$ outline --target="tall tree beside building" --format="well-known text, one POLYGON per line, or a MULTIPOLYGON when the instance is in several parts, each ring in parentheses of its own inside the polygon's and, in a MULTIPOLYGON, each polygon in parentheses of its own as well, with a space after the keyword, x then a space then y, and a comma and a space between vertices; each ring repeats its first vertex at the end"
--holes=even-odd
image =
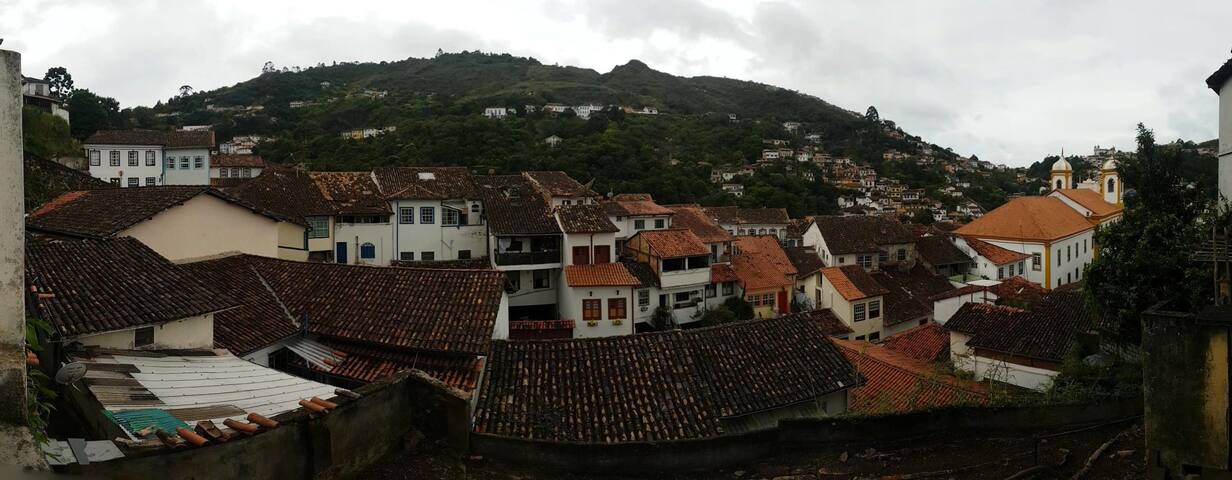
POLYGON ((52 94, 56 95, 63 98, 69 96, 73 92, 74 86, 71 74, 68 73, 66 68, 62 67, 51 67, 45 74, 43 79, 49 83, 49 88, 52 94))
POLYGON ((98 130, 123 127, 123 120, 118 101, 113 98, 99 96, 86 89, 74 90, 68 101, 68 107, 72 120, 70 124, 73 137, 80 140, 84 139, 98 130))
POLYGON ((1121 344, 1136 345, 1141 340, 1140 316, 1143 311, 1161 302, 1168 302, 1171 309, 1195 308, 1209 303, 1212 295, 1210 270, 1189 260, 1208 230, 1200 225, 1209 204, 1201 189, 1187 184, 1181 175, 1178 150, 1155 145, 1153 132, 1138 124, 1138 153, 1123 160, 1117 165, 1124 185, 1132 190, 1125 193, 1125 210, 1121 220, 1101 228, 1096 234, 1098 253, 1086 272, 1086 292, 1104 324, 1121 344))

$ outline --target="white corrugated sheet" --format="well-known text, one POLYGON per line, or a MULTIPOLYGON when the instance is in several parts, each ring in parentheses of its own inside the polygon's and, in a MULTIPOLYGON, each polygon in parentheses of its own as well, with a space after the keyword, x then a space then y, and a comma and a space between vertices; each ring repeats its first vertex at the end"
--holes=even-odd
POLYGON ((307 337, 301 336, 289 340, 285 345, 286 348, 313 365, 322 370, 328 372, 332 370, 333 366, 325 362, 327 358, 332 361, 334 366, 341 363, 343 359, 334 354, 332 349, 307 337))

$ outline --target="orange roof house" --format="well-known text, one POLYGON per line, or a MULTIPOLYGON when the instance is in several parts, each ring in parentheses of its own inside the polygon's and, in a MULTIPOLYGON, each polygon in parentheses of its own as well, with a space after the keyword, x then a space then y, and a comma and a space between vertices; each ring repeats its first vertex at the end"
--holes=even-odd
POLYGON ((1078 206, 1077 210, 1082 214, 1086 214, 1091 220, 1097 223, 1102 223, 1121 216, 1124 209, 1122 205, 1113 204, 1106 201, 1103 194, 1098 191, 1087 188, 1072 188, 1068 189, 1057 189, 1052 192, 1051 196, 1071 201, 1078 206))
POLYGON ((620 286, 637 286, 642 283, 628 271, 624 263, 616 263, 569 265, 563 268, 568 286, 575 287, 620 286))
POLYGON ((1061 239, 1094 228, 1093 224, 1072 208, 1056 197, 1018 197, 966 225, 959 228, 956 233, 960 235, 979 238, 1018 241, 1022 240, 1044 242, 1061 239))
POLYGON ((987 393, 981 384, 941 373, 932 364, 893 350, 864 342, 835 339, 835 343, 865 379, 866 383, 852 390, 849 411, 864 414, 902 413, 958 405, 985 405, 988 401, 987 393))
POLYGON ((823 276, 833 284, 836 291, 848 301, 858 300, 883 295, 889 292, 874 280, 870 275, 857 265, 846 265, 835 267, 828 267, 821 270, 823 276))
MULTIPOLYGON (((974 250, 999 267, 979 272, 984 278, 1002 277, 999 266, 1009 263, 1008 276, 1020 275, 1046 288, 1053 288, 1081 280, 1085 266, 1097 255, 1093 234, 1102 217, 1089 216, 1074 205, 1094 201, 1088 194, 1067 189, 1059 189, 1046 196, 1032 196, 1015 198, 955 231, 974 250)), ((1120 215, 1106 206, 1092 205, 1099 212, 1110 215, 1120 215)), ((976 262, 979 270, 983 262, 976 262)))

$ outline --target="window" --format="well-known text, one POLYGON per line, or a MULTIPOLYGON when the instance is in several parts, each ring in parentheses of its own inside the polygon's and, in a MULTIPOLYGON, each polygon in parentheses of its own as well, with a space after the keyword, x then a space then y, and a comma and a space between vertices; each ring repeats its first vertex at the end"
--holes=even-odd
POLYGON ((97 150, 89 150, 89 161, 91 166, 100 166, 100 152, 97 150))
POLYGON ((168 169, 175 169, 175 159, 172 157, 168 156, 166 157, 165 158, 165 167, 168 169))
POLYGON ((622 298, 610 298, 608 301, 608 319, 610 320, 626 318, 627 312, 626 299, 622 298))
POLYGON ((853 305, 853 321, 856 322, 864 321, 866 318, 866 304, 861 303, 853 305))
POLYGON ((420 257, 421 261, 434 261, 435 259, 434 252, 421 252, 420 257))
POLYGON ((127 162, 128 166, 139 166, 138 152, 131 150, 127 152, 127 162))
POLYGON ((204 158, 201 156, 196 156, 193 160, 193 168, 196 169, 200 169, 204 167, 204 158))
POLYGON ((111 177, 109 180, 112 185, 116 186, 120 186, 122 180, 118 177, 111 177))
POLYGON ((734 282, 725 282, 721 285, 723 286, 722 291, 724 296, 729 296, 734 294, 734 282))
POLYGON ((1033 270, 1037 271, 1041 269, 1042 262, 1041 258, 1042 258, 1040 253, 1032 253, 1032 262, 1033 270))
POLYGON ((863 255, 857 257, 857 263, 862 267, 866 269, 872 268, 872 255, 863 255))
POLYGON ((865 336, 863 335, 858 335, 860 336, 856 336, 855 339, 857 341, 861 341, 865 340, 865 336))
POLYGON ((375 244, 365 242, 360 247, 360 258, 370 260, 375 259, 376 255, 375 244))
POLYGON ((1115 193, 1116 191, 1116 179, 1114 178, 1109 178, 1107 181, 1107 192, 1110 193, 1115 193))
POLYGON ((888 253, 884 251, 880 251, 879 253, 878 251, 878 261, 883 263, 888 261, 889 257, 888 258, 888 253))
POLYGON ((145 165, 148 166, 156 166, 156 156, 155 151, 151 150, 147 150, 145 154, 146 158, 145 165))
POLYGON ((420 224, 431 224, 435 223, 435 207, 420 207, 420 224))
POLYGON ((905 248, 899 248, 896 253, 896 257, 898 261, 905 261, 907 258, 907 253, 905 248))
POLYGON ((661 229, 665 228, 665 220, 663 219, 656 219, 655 218, 654 223, 656 229, 661 229))
POLYGON ((845 257, 841 256, 839 257, 838 258, 838 264, 845 264, 845 257))
POLYGON ((746 234, 746 230, 744 228, 740 228, 739 231, 738 235, 744 235, 746 234))
POLYGON ((241 177, 246 178, 251 178, 252 174, 252 169, 249 167, 243 167, 241 171, 241 177))
POLYGON ((455 226, 459 225, 459 211, 452 208, 442 207, 442 225, 447 226, 455 226))
POLYGON ((1020 275, 1025 275, 1024 267, 1025 263, 1020 261, 1017 265, 1018 265, 1017 270, 1017 274, 1020 275))
POLYGON ((515 292, 520 290, 521 271, 510 271, 506 273, 507 281, 511 289, 515 292))
POLYGON ((532 272, 533 288, 538 289, 545 289, 550 288, 551 285, 549 276, 550 270, 536 270, 532 272))
POLYGON ((590 321, 594 321, 601 320, 601 300, 597 299, 583 299, 583 320, 590 321))
POLYGON ((1057 266, 1060 266, 1062 261, 1060 248, 1058 248, 1056 253, 1057 257, 1057 266))
POLYGON ((309 227, 308 238, 312 239, 327 238, 329 237, 329 221, 327 217, 310 217, 306 219, 309 227))
POLYGON ((129 177, 127 180, 127 186, 130 187, 138 187, 140 179, 137 177, 129 177))
POLYGON ((180 169, 186 170, 189 169, 189 157, 181 157, 180 160, 180 169))
POLYGON ((473 213, 479 213, 480 209, 479 203, 475 203, 471 205, 470 210, 473 213))
POLYGON ((414 224, 415 211, 415 207, 399 207, 399 224, 414 224))
POLYGON ((610 246, 604 245, 596 245, 594 248, 594 257, 593 262, 597 264, 611 263, 611 259, 610 246))
POLYGON ((874 342, 878 341, 880 336, 878 332, 872 332, 867 337, 869 342, 874 342))
POLYGON ((997 278, 998 280, 1004 278, 1004 267, 998 267, 997 274, 997 278))
POLYGON ((589 252, 589 248, 585 246, 576 246, 572 248, 572 257, 574 265, 583 265, 590 264, 589 252))
POLYGON ((1071 250, 1071 246, 1067 244, 1066 251, 1066 261, 1070 261, 1072 257, 1071 250))
POLYGON ((638 290, 638 303, 639 307, 648 307, 650 303, 650 294, 649 290, 638 290))
POLYGON ((156 177, 146 177, 145 180, 145 185, 148 186, 154 186, 156 182, 156 177))
POLYGON ((636 230, 640 230, 645 229, 645 220, 644 220, 638 219, 640 220, 634 220, 634 229, 636 230))
POLYGON ((713 298, 717 296, 717 284, 712 283, 705 286, 705 296, 708 298, 713 298))
POLYGON ((462 260, 471 259, 471 250, 459 250, 457 254, 457 259, 462 260))
POLYGON ((1088 250, 1088 239, 1084 239, 1083 242, 1083 253, 1086 253, 1088 250))
POLYGON ((756 307, 760 306, 760 295, 750 295, 746 296, 746 300, 751 306, 756 307))
POLYGON ((414 252, 400 252, 399 256, 399 260, 404 261, 414 261, 414 252))
POLYGON ((221 168, 219 174, 220 178, 228 178, 229 176, 229 169, 227 168, 221 168))
POLYGON ((693 292, 689 291, 690 292, 678 292, 674 294, 674 301, 679 302, 686 302, 690 300, 692 296, 693 292))
POLYGON ((117 149, 109 152, 109 162, 110 166, 116 167, 120 166, 120 153, 117 149))
POLYGON ((881 317, 881 305, 879 300, 877 301, 873 301, 868 303, 868 319, 874 319, 881 317))
POLYGON ((145 327, 134 329, 134 347, 141 347, 150 345, 154 343, 154 327, 145 327))

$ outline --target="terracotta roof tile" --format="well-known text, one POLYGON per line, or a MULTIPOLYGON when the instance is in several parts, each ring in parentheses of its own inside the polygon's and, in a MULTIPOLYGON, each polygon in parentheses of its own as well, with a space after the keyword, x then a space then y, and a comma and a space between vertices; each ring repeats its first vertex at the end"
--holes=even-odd
POLYGON ((214 315, 214 343, 216 348, 224 348, 236 355, 242 356, 272 344, 297 333, 299 329, 274 293, 266 286, 253 266, 251 258, 242 254, 215 259, 181 264, 182 268, 201 280, 220 289, 228 296, 239 301, 239 306, 214 315))
POLYGON ((738 253, 732 256, 732 266, 744 290, 760 290, 792 285, 793 281, 791 277, 797 274, 796 268, 783 250, 776 237, 770 236, 738 236, 734 244, 738 253))
POLYGON ((614 216, 647 216, 672 215, 673 211, 654 202, 650 194, 618 194, 610 200, 603 201, 602 204, 609 215, 614 216))
POLYGON ((944 325, 945 329, 969 335, 973 335, 989 328, 1001 328, 997 325, 1008 324, 1012 317, 1022 312, 1021 309, 1009 306, 970 302, 962 305, 959 309, 944 325))
POLYGON ((668 207, 673 213, 672 224, 673 228, 683 228, 691 231, 705 243, 712 243, 729 242, 733 240, 733 236, 723 228, 698 205, 673 205, 668 207))
MULTIPOLYGON (((979 321, 967 345, 1008 354, 1057 362, 1061 361, 1077 335, 1093 327, 1093 318, 1079 290, 1071 288, 1054 290, 1029 309, 1008 315, 999 321, 979 321)), ((947 327, 953 322, 952 317, 947 327)))
POLYGON ((34 308, 64 336, 73 336, 111 331, 177 320, 221 311, 236 306, 235 300, 197 278, 190 272, 170 262, 137 240, 125 237, 109 240, 77 240, 33 243, 26 246, 25 274, 27 283, 38 292, 53 296, 36 296, 34 308))
POLYGON ((730 263, 711 264, 711 282, 717 283, 732 282, 740 280, 734 269, 730 263))
POLYGON ((1026 305, 1030 305, 1035 303, 1042 299, 1047 292, 1044 288, 1019 276, 1015 276, 1003 279, 998 284, 988 287, 988 291, 996 295, 998 299, 1012 300, 1019 304, 1026 305))
POLYGON ((134 130, 101 130, 93 134, 85 140, 82 144, 133 145, 160 145, 175 148, 209 148, 214 146, 215 137, 213 130, 187 131, 165 131, 132 129, 134 130))
POLYGON ((41 206, 37 202, 54 199, 67 192, 100 189, 118 188, 110 183, 94 177, 85 172, 70 168, 53 161, 43 159, 26 152, 24 160, 24 186, 26 197, 25 211, 28 213, 41 206))
POLYGON ((828 308, 818 309, 790 314, 783 317, 796 317, 805 318, 814 323, 828 336, 842 337, 853 333, 853 330, 840 319, 828 308))
POLYGON ((479 189, 469 170, 464 167, 387 167, 374 170, 373 174, 383 196, 387 199, 443 200, 456 199, 479 199, 479 189))
POLYGON ((367 383, 375 381, 401 371, 417 369, 450 386, 466 392, 474 391, 483 368, 482 357, 469 355, 450 355, 432 352, 395 350, 322 339, 321 343, 344 354, 343 361, 328 371, 329 374, 367 383))
POLYGON ((641 237, 649 246, 651 254, 660 258, 675 258, 693 256, 709 255, 710 251, 702 241, 689 230, 679 229, 669 229, 665 230, 643 230, 634 235, 641 237))
POLYGON ((845 265, 847 266, 828 267, 821 269, 822 274, 834 287, 839 294, 849 301, 883 295, 890 293, 882 287, 862 268, 856 265, 845 265))
POLYGON ((302 219, 309 216, 323 216, 341 213, 340 208, 327 199, 308 172, 280 166, 272 166, 263 170, 262 174, 227 190, 228 194, 252 204, 257 205, 282 215, 302 219))
POLYGON ((964 241, 979 255, 987 259, 995 265, 1003 265, 1020 261, 1030 258, 1027 254, 1013 251, 978 239, 977 237, 964 237, 964 241))
POLYGON ((929 297, 956 289, 946 278, 933 274, 920 264, 908 270, 884 270, 872 273, 871 277, 886 291, 884 297, 885 314, 884 323, 887 327, 931 316, 933 312, 933 304, 929 297))
POLYGON ((852 391, 849 409, 852 413, 872 414, 903 413, 957 405, 986 405, 989 399, 982 385, 939 372, 933 365, 869 343, 843 340, 834 341, 867 381, 852 391))
POLYGON ((1092 212, 1093 218, 1100 219, 1122 213, 1124 209, 1122 206, 1110 203, 1104 200, 1103 194, 1097 191, 1085 188, 1078 188, 1076 189, 1059 189, 1054 191, 1077 203, 1092 212))
POLYGON ((476 182, 484 189, 482 193, 486 219, 491 232, 496 235, 548 235, 561 233, 560 226, 556 220, 547 196, 525 177, 520 175, 491 175, 476 177, 476 182))
POLYGON ((885 339, 881 345, 885 348, 914 359, 930 363, 946 360, 949 358, 949 333, 940 325, 933 322, 904 331, 885 339))
POLYGON ((860 382, 857 372, 815 324, 801 317, 740 322, 714 327, 603 338, 516 342, 496 341, 484 377, 474 415, 475 433, 527 439, 597 444, 706 438, 724 434, 723 420, 792 405, 847 388, 860 382))
POLYGON ((815 221, 829 251, 835 255, 876 252, 883 245, 914 243, 916 237, 897 219, 879 216, 817 216, 815 221))
POLYGON ((936 266, 970 263, 972 260, 946 236, 938 235, 928 235, 917 239, 916 248, 920 259, 931 265, 936 266))
POLYGON ((956 233, 965 236, 972 236, 985 239, 1001 239, 1047 241, 1063 238, 1093 228, 1093 224, 1058 198, 1052 197, 1032 196, 1015 198, 958 229, 956 233))
POLYGON ((704 211, 719 223, 729 225, 752 224, 777 224, 786 225, 791 221, 785 208, 751 208, 729 207, 705 207, 704 211))
POLYGON ((262 157, 258 155, 248 154, 216 154, 211 156, 210 163, 210 167, 240 167, 261 168, 266 166, 266 163, 262 157))
POLYGON ((639 286, 643 283, 628 271, 624 263, 605 263, 603 264, 577 265, 569 265, 564 267, 567 285, 571 287, 621 286, 639 286))
POLYGON ((587 186, 574 179, 562 171, 525 171, 522 176, 534 183, 539 190, 551 197, 598 197, 599 195, 587 186))
POLYGON ((796 270, 798 275, 806 276, 817 272, 826 266, 816 251, 810 247, 785 247, 784 251, 796 270))
POLYGON ((308 172, 309 178, 311 178, 323 197, 333 208, 339 214, 368 214, 375 215, 392 213, 388 202, 383 197, 371 173, 367 172, 308 172))
POLYGON ((629 259, 621 259, 620 261, 625 267, 631 275, 638 279, 640 288, 659 287, 659 279, 657 274, 649 264, 629 259))
POLYGON ((595 204, 586 204, 584 205, 565 205, 557 208, 557 217, 565 233, 612 233, 620 231, 610 220, 607 213, 601 205, 595 204))

